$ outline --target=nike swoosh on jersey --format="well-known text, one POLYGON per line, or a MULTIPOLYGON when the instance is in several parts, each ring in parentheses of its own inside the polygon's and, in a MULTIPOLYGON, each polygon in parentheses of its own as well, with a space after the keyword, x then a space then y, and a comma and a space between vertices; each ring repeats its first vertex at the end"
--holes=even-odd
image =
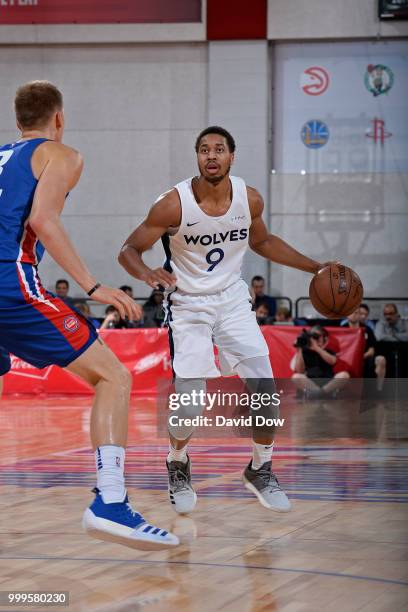
POLYGON ((190 227, 199 223, 200 222, 188 223, 187 221, 187 226, 190 227))

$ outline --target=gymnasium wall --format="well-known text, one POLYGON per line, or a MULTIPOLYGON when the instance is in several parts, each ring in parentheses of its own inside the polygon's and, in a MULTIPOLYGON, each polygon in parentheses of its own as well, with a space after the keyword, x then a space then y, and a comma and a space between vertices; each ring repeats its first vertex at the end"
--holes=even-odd
POLYGON ((408 21, 378 20, 378 0, 268 0, 268 16, 267 35, 270 40, 294 40, 345 39, 356 39, 384 37, 388 38, 408 36, 408 21))
MULTIPOLYGON (((207 43, 171 43, 165 44, 3 46, 0 56, 0 141, 9 141, 16 137, 12 104, 15 89, 21 83, 34 78, 46 78, 56 83, 64 93, 66 120, 65 142, 81 151, 85 159, 85 168, 79 184, 68 198, 63 215, 65 225, 74 243, 96 276, 113 285, 131 283, 137 296, 149 295, 148 286, 129 277, 116 261, 121 244, 142 219, 157 196, 180 180, 196 174, 194 143, 198 132, 210 123, 220 124, 231 130, 237 142, 236 162, 232 171, 260 190, 268 207, 269 177, 269 118, 268 99, 270 84, 268 45, 266 41, 209 42, 207 43)), ((47 288, 52 288, 56 279, 66 274, 46 254, 41 267, 41 276, 47 288)), ((267 263, 249 252, 244 264, 245 279, 260 273, 267 275, 267 263)), ((164 259, 162 247, 158 242, 146 256, 147 265, 160 266, 164 259)), ((72 295, 81 295, 81 290, 72 282, 72 295)))
MULTIPOLYGON (((66 127, 65 142, 81 151, 85 159, 84 171, 79 184, 68 197, 63 215, 65 225, 74 243, 96 277, 115 286, 130 281, 128 275, 116 262, 118 252, 125 239, 141 220, 158 195, 180 180, 195 173, 194 139, 207 121, 207 59, 208 49, 206 44, 194 43, 139 45, 9 46, 0 49, 0 142, 7 142, 16 138, 12 105, 15 90, 19 84, 34 78, 49 79, 63 90, 66 113, 66 127)), ((62 274, 57 265, 46 255, 41 268, 43 281, 48 287, 62 274)), ((157 244, 145 257, 149 265, 160 266, 164 260, 161 244, 157 244)), ((149 288, 131 279, 138 295, 149 295, 149 288)), ((80 293, 73 287, 72 294, 80 293)))
MULTIPOLYGON (((390 38, 408 36, 408 22, 380 23, 376 17, 377 0, 317 0, 301 1, 268 0, 268 40, 235 40, 232 20, 225 40, 211 40, 206 27, 207 9, 217 15, 217 3, 203 3, 203 22, 193 24, 33 25, 0 27, 0 140, 15 139, 14 120, 11 103, 17 85, 32 78, 49 78, 64 91, 67 121, 66 142, 83 151, 86 166, 80 184, 69 197, 63 218, 72 239, 96 276, 114 285, 130 281, 138 295, 147 295, 150 289, 128 277, 116 262, 116 255, 127 234, 138 224, 157 195, 176 182, 196 172, 193 144, 196 134, 209 123, 220 123, 232 131, 237 141, 237 155, 233 171, 258 188, 266 201, 265 219, 271 229, 308 254, 323 259, 339 256, 362 272, 368 295, 408 294, 407 278, 402 273, 402 263, 406 261, 408 181, 405 171, 329 172, 321 168, 313 175, 290 172, 278 165, 281 142, 275 110, 282 94, 279 79, 284 44, 275 41, 303 40, 300 56, 304 58, 315 40, 367 39, 375 41, 377 34, 390 38), (361 219, 350 209, 360 197, 364 203, 361 219)), ((246 280, 256 273, 266 274, 273 292, 294 298, 307 293, 307 275, 269 264, 249 253, 243 266, 246 280)), ((62 273, 47 256, 42 264, 42 277, 49 288, 62 273)), ((241 31, 249 14, 249 6, 240 0, 223 0, 241 11, 241 31)), ((160 265, 163 257, 161 245, 157 245, 145 257, 150 265, 160 265)), ((332 47, 331 42, 322 42, 323 54, 332 47)), ((378 97, 381 104, 390 98, 386 95, 378 97)), ((351 97, 354 90, 345 91, 351 97)))
MULTIPOLYGON (((270 117, 268 103, 271 87, 271 78, 268 45, 266 41, 211 41, 209 45, 208 84, 208 125, 222 125, 234 135, 237 147, 234 164, 231 171, 233 175, 242 176, 249 185, 258 188, 265 201, 265 221, 268 222, 270 157, 269 152, 270 117)), ((249 250, 244 258, 243 274, 248 283, 255 274, 269 275, 267 262, 249 250)))

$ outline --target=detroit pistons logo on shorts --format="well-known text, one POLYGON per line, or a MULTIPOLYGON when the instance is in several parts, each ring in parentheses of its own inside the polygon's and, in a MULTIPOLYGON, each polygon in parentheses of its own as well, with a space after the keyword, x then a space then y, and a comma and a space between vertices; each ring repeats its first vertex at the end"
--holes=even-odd
POLYGON ((77 318, 73 315, 68 315, 70 316, 65 317, 63 324, 65 329, 66 330, 70 332, 75 332, 79 327, 79 322, 77 318))

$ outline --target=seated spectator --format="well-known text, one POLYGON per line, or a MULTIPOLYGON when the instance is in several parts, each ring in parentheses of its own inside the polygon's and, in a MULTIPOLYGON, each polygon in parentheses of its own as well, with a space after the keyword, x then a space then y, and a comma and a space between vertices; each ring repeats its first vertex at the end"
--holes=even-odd
POLYGON ((368 318, 370 310, 368 305, 364 303, 361 303, 359 309, 360 307, 360 322, 374 331, 375 325, 373 321, 368 318))
MULTIPOLYGON (((363 303, 359 305, 360 315, 360 322, 366 326, 367 327, 371 328, 374 333, 375 324, 374 322, 368 319, 369 311, 370 311, 368 305, 364 303, 363 303)), ((349 325, 349 321, 347 316, 346 318, 342 319, 340 323, 341 328, 342 327, 348 327, 349 325)))
POLYGON ((151 294, 149 298, 143 306, 143 327, 162 327, 164 320, 164 311, 163 307, 164 293, 158 289, 154 289, 151 294))
POLYGON ((133 288, 131 286, 127 285, 123 285, 119 287, 119 289, 125 292, 129 297, 134 298, 133 292, 133 288))
POLYGON ((303 330, 295 342, 296 353, 291 362, 291 368, 294 372, 293 379, 296 385, 305 395, 311 399, 315 399, 325 397, 335 396, 350 377, 349 372, 343 371, 334 374, 333 369, 337 360, 336 354, 331 350, 326 348, 329 340, 328 331, 319 325, 314 325, 310 331, 303 330))
POLYGON ((92 316, 90 308, 88 303, 86 302, 77 302, 74 304, 74 308, 80 312, 85 318, 93 324, 96 329, 100 328, 101 324, 100 321, 92 316))
POLYGON ((109 305, 105 311, 105 318, 101 325, 99 329, 129 329, 139 327, 141 327, 140 320, 133 320, 131 321, 122 319, 119 312, 113 305, 109 305))
POLYGON ((383 387, 386 370, 386 360, 384 356, 380 355, 375 356, 376 339, 374 333, 371 328, 361 322, 361 306, 347 317, 347 326, 351 328, 357 328, 362 327, 365 335, 365 345, 363 359, 364 359, 363 368, 363 378, 372 378, 377 377, 377 387, 380 391, 383 387))
POLYGON ((408 325, 406 321, 401 318, 396 305, 392 303, 389 303, 384 305, 383 313, 384 319, 377 322, 375 329, 375 336, 378 341, 391 341, 408 342, 408 325))
POLYGON ((264 293, 265 283, 265 279, 261 276, 257 275, 252 278, 251 283, 251 291, 253 310, 256 310, 261 302, 267 303, 269 313, 269 317, 274 317, 276 312, 276 301, 274 297, 269 296, 264 293))
MULTIPOLYGON (((124 321, 122 320, 123 325, 121 326, 128 328, 137 328, 143 326, 142 321, 143 312, 142 307, 136 304, 138 311, 138 318, 134 319, 131 321, 128 320, 124 321)), ((133 293, 133 288, 128 285, 123 285, 118 288, 123 291, 130 297, 135 300, 133 293)))
POLYGON ((293 319, 292 319, 289 308, 285 307, 279 307, 276 311, 275 320, 275 324, 286 325, 294 325, 293 319))
POLYGON ((99 329, 121 329, 121 318, 119 312, 114 306, 110 305, 105 308, 105 317, 99 329))
POLYGON ((269 325, 273 323, 273 318, 269 316, 269 310, 268 303, 266 302, 260 302, 256 308, 255 311, 257 321, 258 325, 262 326, 263 325, 269 325))
POLYGON ((73 307, 75 301, 68 295, 69 291, 69 284, 68 280, 64 279, 60 279, 56 281, 55 288, 55 295, 65 302, 68 306, 73 307))

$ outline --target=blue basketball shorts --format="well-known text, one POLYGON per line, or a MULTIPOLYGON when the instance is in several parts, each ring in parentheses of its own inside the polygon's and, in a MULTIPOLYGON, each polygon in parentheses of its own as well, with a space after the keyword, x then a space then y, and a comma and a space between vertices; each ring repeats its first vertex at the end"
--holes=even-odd
POLYGON ((42 368, 53 364, 65 367, 81 355, 98 337, 96 329, 77 311, 58 298, 44 289, 39 278, 36 266, 18 262, 0 262, 0 375, 4 374, 11 368, 9 352, 38 368, 42 368))

